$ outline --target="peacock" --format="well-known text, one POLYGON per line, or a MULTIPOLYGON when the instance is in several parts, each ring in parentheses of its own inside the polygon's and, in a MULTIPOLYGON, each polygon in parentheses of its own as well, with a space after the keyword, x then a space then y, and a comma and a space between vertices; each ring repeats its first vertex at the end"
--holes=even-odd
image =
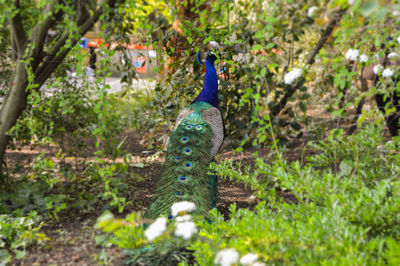
POLYGON ((191 104, 180 112, 177 118, 176 125, 171 135, 168 143, 165 164, 161 175, 157 184, 152 203, 143 217, 150 219, 154 219, 162 215, 167 215, 171 219, 170 209, 172 204, 179 201, 190 201, 196 203, 196 210, 193 214, 199 214, 207 217, 209 211, 216 206, 217 196, 217 179, 215 175, 208 175, 208 166, 212 162, 220 147, 224 138, 224 122, 220 111, 218 108, 219 103, 218 96, 218 81, 217 72, 214 64, 219 56, 218 50, 212 49, 208 53, 204 64, 200 58, 200 50, 197 55, 197 59, 201 65, 205 65, 206 70, 203 87, 200 93, 191 104))

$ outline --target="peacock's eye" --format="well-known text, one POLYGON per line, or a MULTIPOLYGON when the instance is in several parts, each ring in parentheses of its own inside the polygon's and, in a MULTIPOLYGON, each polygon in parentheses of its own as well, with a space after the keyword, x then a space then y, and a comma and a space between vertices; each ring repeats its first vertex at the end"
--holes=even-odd
POLYGON ((191 129, 193 127, 191 125, 187 125, 186 127, 187 129, 191 129))
POLYGON ((191 178, 192 177, 183 175, 179 177, 179 181, 182 183, 189 183, 191 179, 191 178))
POLYGON ((190 168, 192 164, 189 162, 185 162, 184 166, 187 168, 190 168))
POLYGON ((201 124, 200 126, 199 124, 197 127, 196 125, 196 130, 201 130, 202 128, 201 124))
POLYGON ((192 149, 188 147, 184 147, 183 152, 185 155, 190 156, 191 156, 193 151, 192 150, 192 149))
POLYGON ((182 158, 180 156, 176 156, 175 158, 176 160, 180 160, 182 158))
POLYGON ((183 192, 177 192, 177 195, 180 196, 184 196, 186 194, 183 192))
POLYGON ((185 136, 181 138, 180 141, 182 144, 186 144, 189 140, 189 138, 185 136))

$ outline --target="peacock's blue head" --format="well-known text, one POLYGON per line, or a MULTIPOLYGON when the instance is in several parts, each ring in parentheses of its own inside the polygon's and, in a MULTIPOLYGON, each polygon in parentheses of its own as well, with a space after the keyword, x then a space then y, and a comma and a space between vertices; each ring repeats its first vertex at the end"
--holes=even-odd
MULTIPOLYGON (((211 63, 209 64, 214 65, 214 62, 218 59, 220 58, 220 51, 216 48, 212 48, 214 49, 209 50, 208 54, 207 52, 206 63, 211 63)), ((199 51, 197 55, 197 59, 200 64, 203 65, 205 65, 204 64, 201 59, 201 51, 199 51)))
MULTIPOLYGON (((218 78, 216 69, 214 65, 215 61, 220 57, 218 49, 214 49, 209 50, 207 54, 206 61, 205 66, 206 64, 206 72, 204 77, 204 81, 203 88, 198 97, 193 101, 196 102, 202 101, 212 105, 218 109, 218 78)), ((200 64, 205 65, 200 59, 200 50, 197 56, 197 58, 200 64)))
POLYGON ((207 53, 206 62, 208 61, 213 65, 216 60, 220 58, 220 51, 218 49, 214 48, 215 49, 212 49, 207 53))

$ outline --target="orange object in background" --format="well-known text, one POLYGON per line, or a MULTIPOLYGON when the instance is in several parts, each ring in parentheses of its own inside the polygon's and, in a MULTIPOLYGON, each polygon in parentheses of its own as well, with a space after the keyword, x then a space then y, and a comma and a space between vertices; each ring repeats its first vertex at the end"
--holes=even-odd
POLYGON ((134 66, 137 72, 140 73, 146 73, 146 57, 144 56, 135 56, 133 60, 134 66))
MULTIPOLYGON (((267 52, 263 49, 259 50, 257 50, 252 52, 252 54, 257 55, 259 54, 264 55, 268 55, 268 52, 267 52)), ((272 47, 271 52, 276 55, 281 55, 282 53, 282 51, 278 49, 274 48, 273 49, 272 47)))
MULTIPOLYGON (((111 42, 113 43, 108 43, 103 46, 107 47, 111 47, 109 48, 114 49, 119 45, 120 45, 125 48, 135 50, 153 50, 153 48, 150 44, 150 46, 145 46, 140 44, 130 43, 121 43, 111 42)), ((95 38, 93 39, 88 41, 88 47, 97 48, 98 48, 104 43, 104 39, 99 38, 95 38)))
MULTIPOLYGON (((95 49, 100 47, 103 45, 108 48, 113 49, 118 48, 116 47, 121 46, 127 49, 132 50, 153 50, 153 46, 145 46, 140 44, 130 43, 120 43, 114 42, 108 43, 104 43, 104 39, 100 38, 92 38, 87 42, 87 46, 91 49, 95 49)), ((147 71, 147 66, 146 62, 147 58, 144 56, 138 56, 140 55, 133 57, 133 64, 135 68, 135 70, 139 73, 145 74, 147 71)))

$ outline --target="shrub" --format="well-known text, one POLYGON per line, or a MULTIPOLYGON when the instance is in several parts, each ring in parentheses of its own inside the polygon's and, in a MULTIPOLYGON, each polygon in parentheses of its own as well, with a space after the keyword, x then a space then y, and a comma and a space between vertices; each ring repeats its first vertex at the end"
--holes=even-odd
POLYGON ((10 215, 6 215, 4 214, 0 215, 0 265, 6 265, 11 259, 11 253, 15 254, 17 259, 24 257, 26 248, 30 246, 38 243, 42 243, 48 240, 45 234, 39 232, 39 231, 43 223, 39 223, 37 215, 35 212, 31 212, 28 216, 24 217, 14 217, 10 215))
MULTIPOLYGON (((308 144, 321 153, 309 157, 304 165, 297 161, 290 164, 278 160, 270 163, 264 162, 262 158, 258 158, 254 170, 241 171, 231 162, 223 162, 212 167, 222 177, 229 177, 240 182, 245 181, 254 191, 262 201, 256 206, 254 211, 246 209, 237 209, 235 205, 231 205, 229 219, 225 221, 222 215, 215 210, 211 212, 213 222, 209 223, 199 216, 196 223, 198 235, 185 244, 185 250, 192 250, 195 261, 201 265, 212 265, 219 251, 228 248, 234 248, 242 256, 248 253, 256 253, 259 261, 272 264, 372 264, 398 263, 400 259, 399 253, 400 227, 400 182, 398 178, 400 171, 398 164, 400 157, 395 148, 398 143, 397 139, 392 143, 384 143, 381 134, 382 128, 372 125, 367 127, 355 136, 343 137, 336 130, 327 141, 308 144), (282 197, 280 191, 285 191, 291 198, 282 197)), ((119 220, 109 221, 107 232, 113 232, 112 242, 124 248, 134 250, 145 243, 141 225, 145 222, 137 215, 130 215, 129 221, 119 220), (127 239, 127 229, 133 238, 127 239), (124 224, 119 227, 114 223, 124 224)), ((167 231, 159 239, 160 243, 174 243, 177 239, 167 231)))

